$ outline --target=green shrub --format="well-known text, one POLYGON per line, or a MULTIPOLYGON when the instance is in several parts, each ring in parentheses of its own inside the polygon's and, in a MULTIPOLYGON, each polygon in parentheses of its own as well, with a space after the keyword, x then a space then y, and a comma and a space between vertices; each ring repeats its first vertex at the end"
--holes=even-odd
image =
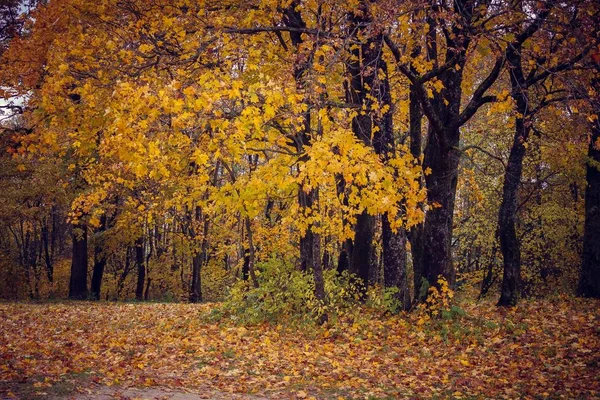
POLYGON ((253 324, 267 321, 272 322, 278 321, 314 322, 324 313, 328 314, 331 319, 349 309, 354 302, 360 297, 358 288, 353 277, 346 272, 340 275, 333 270, 324 271, 324 277, 326 296, 325 304, 316 298, 314 280, 311 272, 299 271, 290 263, 272 257, 266 262, 257 264, 256 268, 259 287, 255 289, 249 281, 238 281, 232 286, 226 299, 222 306, 222 315, 228 316, 235 321, 244 324, 253 324))

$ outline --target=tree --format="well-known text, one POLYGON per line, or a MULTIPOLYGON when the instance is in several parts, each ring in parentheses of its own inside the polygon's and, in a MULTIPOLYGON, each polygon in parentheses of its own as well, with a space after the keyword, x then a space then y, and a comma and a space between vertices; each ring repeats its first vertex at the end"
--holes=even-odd
MULTIPOLYGON (((485 94, 499 76, 505 61, 505 55, 500 52, 487 75, 475 88, 466 106, 462 109, 464 71, 470 54, 469 49, 479 34, 484 34, 487 25, 482 22, 493 20, 504 13, 488 3, 468 0, 454 2, 452 6, 442 3, 432 2, 423 8, 425 16, 420 19, 421 32, 425 32, 426 59, 422 55, 413 60, 402 53, 391 35, 386 36, 386 42, 393 53, 397 68, 408 78, 413 86, 413 98, 418 101, 429 123, 423 165, 427 172, 426 176, 427 198, 430 206, 425 217, 422 236, 424 252, 422 262, 423 275, 432 286, 437 286, 440 275, 452 284, 455 278, 455 271, 452 261, 451 249, 454 209, 459 161, 460 128, 471 119, 480 107, 495 100, 495 96, 485 94)), ((402 22, 408 24, 408 18, 402 22)), ((414 18, 412 23, 418 23, 414 18)))
POLYGON ((592 110, 591 133, 589 138, 588 157, 586 165, 585 216, 585 228, 583 240, 583 252, 582 267, 577 292, 580 296, 600 298, 600 253, 598 242, 600 235, 600 106, 598 94, 600 90, 600 79, 598 75, 600 71, 600 47, 597 47, 592 54, 596 76, 592 77, 591 88, 591 101, 592 110))

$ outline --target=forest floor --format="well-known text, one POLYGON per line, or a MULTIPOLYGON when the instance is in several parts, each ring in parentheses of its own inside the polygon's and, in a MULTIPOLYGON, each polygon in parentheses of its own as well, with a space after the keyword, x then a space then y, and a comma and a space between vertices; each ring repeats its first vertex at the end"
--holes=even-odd
POLYGON ((199 398, 226 399, 344 399, 449 398, 480 399, 487 398, 573 399, 599 398, 600 390, 600 301, 561 297, 524 301, 518 307, 508 310, 496 308, 491 300, 459 302, 460 307, 440 318, 431 318, 423 311, 397 316, 384 315, 365 308, 326 326, 265 324, 239 327, 230 321, 215 321, 206 317, 216 305, 146 303, 142 304, 74 302, 54 303, 0 303, 0 399, 156 399, 189 400, 199 398))

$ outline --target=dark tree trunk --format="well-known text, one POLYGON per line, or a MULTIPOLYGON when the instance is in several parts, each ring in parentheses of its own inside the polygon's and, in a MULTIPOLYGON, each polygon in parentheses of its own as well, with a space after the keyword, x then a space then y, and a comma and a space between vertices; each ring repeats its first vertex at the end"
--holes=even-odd
POLYGON ((148 277, 146 281, 146 285, 144 293, 144 301, 148 301, 149 299, 149 292, 152 281, 152 279, 148 277))
MULTIPOLYGON (((472 39, 475 26, 486 17, 485 8, 480 8, 478 2, 457 0, 452 3, 452 11, 459 18, 449 25, 444 21, 444 29, 438 29, 439 16, 432 13, 426 16, 430 28, 426 38, 427 57, 433 63, 432 70, 425 74, 419 74, 407 67, 402 60, 402 52, 387 36, 385 40, 398 64, 398 69, 411 80, 412 102, 418 101, 429 123, 427 143, 424 152, 424 167, 432 172, 425 177, 429 207, 426 214, 422 235, 423 251, 422 264, 422 274, 428 281, 430 286, 439 286, 438 279, 442 276, 450 285, 454 284, 455 275, 451 252, 454 208, 459 160, 460 127, 469 121, 482 105, 495 99, 491 96, 486 96, 486 92, 498 78, 505 61, 504 56, 497 57, 493 68, 475 89, 469 102, 461 108, 463 73, 467 55, 472 39), (430 94, 423 83, 429 80, 433 75, 442 83, 443 88, 430 94), (437 40, 443 38, 445 46, 438 46, 437 40), (443 65, 439 60, 445 60, 443 65)), ((420 292, 420 299, 425 298, 420 292)))
MULTIPOLYGON (((299 53, 300 46, 304 41, 300 32, 290 32, 290 38, 296 52, 296 59, 294 63, 294 79, 299 92, 305 91, 305 74, 308 68, 310 62, 307 57, 299 53)), ((315 265, 313 250, 315 242, 315 236, 310 225, 300 238, 300 262, 299 266, 302 271, 306 271, 315 265)), ((311 119, 310 110, 303 113, 303 124, 302 129, 297 132, 293 141, 299 153, 305 152, 305 147, 310 145, 311 137, 311 119)), ((295 0, 284 11, 283 19, 286 25, 293 28, 305 28, 306 25, 301 14, 297 8, 299 2, 295 0)), ((302 186, 298 193, 298 203, 301 210, 312 207, 314 203, 314 191, 304 192, 302 186)), ((303 154, 300 159, 303 163, 307 161, 307 157, 303 154)))
MULTIPOLYGON (((315 284, 315 296, 319 301, 324 308, 326 306, 326 298, 323 273, 323 266, 321 260, 321 240, 320 235, 313 233, 312 236, 312 250, 311 248, 312 255, 311 257, 312 263, 311 267, 315 284)), ((322 324, 328 321, 328 315, 325 308, 321 310, 318 322, 322 324)), ((314 198, 318 200, 318 192, 313 194, 314 198)))
POLYGON ((51 284, 53 281, 54 272, 53 259, 50 249, 50 239, 48 229, 48 222, 46 218, 42 223, 41 229, 42 241, 44 250, 44 254, 46 269, 48 280, 51 284))
POLYGON ((346 242, 344 245, 341 250, 338 259, 337 270, 338 274, 342 274, 344 271, 348 271, 349 269, 349 265, 348 252, 345 247, 346 242))
POLYGON ((498 228, 499 232, 500 248, 503 255, 504 270, 501 291, 501 296, 498 303, 499 306, 512 306, 516 305, 519 295, 521 274, 520 246, 516 231, 516 216, 519 186, 522 174, 522 163, 525 153, 524 141, 527 138, 522 135, 526 135, 523 120, 519 117, 516 124, 517 130, 506 169, 503 190, 503 197, 499 212, 498 228))
POLYGON ((440 132, 430 128, 428 143, 425 150, 424 167, 431 170, 430 174, 426 176, 427 196, 430 207, 427 212, 423 228, 423 244, 422 271, 430 286, 439 286, 438 281, 440 277, 445 279, 449 285, 454 285, 455 273, 452 261, 451 247, 452 241, 453 218, 458 172, 459 152, 452 148, 458 146, 459 132, 440 132))
POLYGON ((247 232, 248 244, 248 271, 254 287, 256 288, 260 287, 255 273, 255 249, 254 245, 252 228, 250 219, 247 215, 245 218, 245 223, 247 232))
POLYGON ((82 223, 73 225, 72 230, 72 259, 70 279, 69 290, 69 299, 83 299, 87 298, 87 273, 88 265, 87 242, 87 226, 82 223))
MULTIPOLYGON (((313 249, 318 236, 313 233, 312 227, 311 225, 300 238, 300 270, 305 272, 311 270, 316 261, 314 258, 315 255, 313 249)), ((314 204, 314 189, 307 193, 302 190, 299 190, 298 197, 298 202, 302 210, 303 209, 311 209, 314 204)), ((321 256, 317 254, 317 258, 321 256)))
MULTIPOLYGON (((353 250, 353 239, 347 239, 342 243, 338 259, 337 272, 340 274, 345 271, 349 271, 350 267, 353 250)), ((342 204, 347 207, 349 205, 348 198, 345 192, 346 190, 346 182, 341 174, 338 176, 336 176, 336 188, 337 196, 341 198, 342 204)), ((342 224, 344 228, 350 225, 348 219, 344 213, 342 216, 342 224)))
MULTIPOLYGON (((422 248, 417 248, 417 252, 423 250, 421 261, 421 273, 431 286, 439 286, 438 280, 441 276, 452 286, 454 282, 454 270, 451 251, 454 205, 458 173, 459 153, 455 148, 459 145, 460 130, 456 121, 459 117, 462 95, 462 77, 466 56, 465 52, 469 45, 469 36, 465 35, 454 44, 455 49, 447 49, 445 57, 456 57, 456 68, 450 68, 438 77, 444 83, 444 88, 439 92, 434 92, 429 104, 431 110, 427 116, 429 121, 427 140, 424 151, 423 167, 432 171, 425 178, 429 206, 422 229, 422 248)), ((438 46, 437 27, 438 19, 427 17, 431 28, 426 38, 426 50, 429 58, 434 62, 434 66, 438 67, 438 52, 443 51, 438 46)), ((418 99, 424 109, 428 95, 423 92, 421 86, 412 82, 412 100, 418 99)), ((465 7, 465 11, 470 10, 466 16, 471 17, 471 5, 464 2, 457 2, 454 7, 465 7)), ((424 299, 427 295, 419 292, 419 298, 424 299)), ((418 115, 415 109, 414 119, 418 115)), ((457 27, 453 27, 457 31, 461 30, 457 27)))
POLYGON ((406 270, 407 258, 406 248, 407 238, 405 230, 401 228, 396 232, 392 231, 387 215, 382 215, 382 222, 383 261, 384 279, 384 286, 387 288, 397 287, 398 291, 396 295, 402 306, 403 311, 409 310, 411 306, 411 301, 406 270))
MULTIPOLYGON (((349 52, 352 56, 346 63, 349 81, 345 89, 347 102, 358 107, 365 107, 369 111, 374 102, 390 105, 389 86, 385 75, 386 65, 381 58, 383 39, 381 35, 372 36, 364 40, 363 36, 367 27, 372 23, 368 2, 362 0, 359 4, 359 13, 350 13, 348 28, 352 39, 349 43, 349 52), (384 69, 384 75, 380 74, 380 69, 384 69)), ((376 259, 373 241, 375 235, 376 217, 369 214, 364 210, 358 217, 354 229, 355 233, 350 261, 350 272, 356 274, 366 290, 369 282, 370 271, 377 266, 372 262, 376 259)), ((383 118, 374 120, 369 112, 361 112, 352 119, 352 129, 355 136, 367 146, 373 147, 376 152, 381 155, 388 153, 393 149, 393 141, 391 121, 391 114, 387 113, 383 118), (379 128, 375 133, 373 129, 374 124, 379 128)))
MULTIPOLYGON (((411 246, 411 250, 413 270, 414 301, 418 301, 425 295, 420 293, 422 285, 423 269, 423 223, 419 223, 410 229, 408 236, 411 246)), ((410 151, 412 156, 416 159, 420 159, 422 154, 422 111, 416 93, 415 87, 411 83, 409 95, 409 123, 410 151)), ((420 179, 420 186, 422 187, 423 183, 420 179)), ((414 55, 418 55, 417 51, 414 55)))
POLYGON ((521 262, 520 245, 516 230, 518 197, 523 168, 523 162, 526 151, 525 143, 527 142, 531 128, 529 114, 529 102, 526 83, 521 64, 520 47, 509 54, 508 61, 511 69, 510 73, 512 96, 516 103, 516 110, 517 114, 515 126, 515 134, 505 173, 502 200, 499 211, 498 228, 500 247, 503 258, 504 269, 501 290, 501 295, 497 305, 508 307, 516 305, 520 294, 521 278, 521 262))
MULTIPOLYGON (((201 287, 201 270, 205 255, 201 252, 195 252, 192 258, 192 269, 190 291, 189 301, 192 303, 197 303, 202 300, 201 287)), ((202 215, 201 207, 196 207, 195 212, 195 219, 197 223, 201 223, 200 222, 202 215)), ((202 240, 206 239, 204 236, 202 240)))
POLYGON ((242 278, 244 281, 248 281, 249 277, 250 256, 249 253, 250 253, 248 248, 244 248, 244 259, 242 269, 242 278))
MULTIPOLYGON (((320 237, 313 230, 312 224, 300 238, 300 266, 302 270, 312 269, 315 283, 315 296, 325 304, 325 296, 320 249, 320 237)), ((294 78, 298 92, 303 93, 305 89, 305 74, 310 65, 310 58, 301 53, 300 47, 303 42, 302 34, 298 32, 289 32, 290 38, 296 52, 296 58, 294 64, 294 78)), ((309 109, 303 114, 303 128, 296 133, 293 141, 299 153, 303 153, 305 146, 309 146, 312 138, 311 129, 311 115, 309 109)), ((283 20, 286 26, 302 29, 307 26, 298 8, 300 1, 293 0, 289 6, 283 10, 283 20)), ((318 194, 315 189, 306 194, 300 186, 298 197, 299 207, 304 209, 311 206, 317 199, 318 194)), ((323 313, 319 322, 326 322, 327 314, 323 313)), ((302 156, 300 161, 306 161, 306 156, 302 156)), ((253 265, 253 258, 249 264, 253 265)))
POLYGON ((202 253, 196 253, 192 258, 192 273, 191 280, 189 301, 192 303, 197 303, 202 301, 201 284, 201 277, 202 257, 202 253))
POLYGON ((96 232, 94 247, 94 264, 91 285, 91 295, 94 300, 99 300, 101 293, 101 286, 104 272, 107 260, 106 257, 106 250, 104 247, 104 237, 103 235, 106 228, 106 216, 102 215, 100 222, 101 224, 99 228, 96 232))
MULTIPOLYGON (((192 260, 192 280, 190 289, 190 302, 197 303, 202 301, 201 278, 201 273, 202 267, 208 263, 208 252, 209 242, 208 237, 210 225, 210 220, 207 214, 202 212, 202 207, 197 206, 195 210, 195 219, 198 224, 202 223, 202 238, 200 252, 199 254, 195 254, 192 260)), ((212 182, 211 181, 213 188, 217 185, 220 167, 220 162, 217 162, 213 173, 212 182)), ((204 200, 208 200, 208 193, 205 193, 204 200)))
MULTIPOLYGON (((582 268, 577 292, 579 296, 585 297, 600 298, 600 168, 600 150, 598 147, 600 143, 600 113, 596 113, 596 118, 592 130, 588 152, 589 159, 587 164, 586 179, 587 184, 585 194, 585 223, 583 243, 583 257, 582 268)), ((600 81, 596 82, 597 90, 600 90, 600 81)))
POLYGON ((135 245, 135 259, 138 276, 137 275, 136 296, 136 300, 141 301, 143 300, 146 271, 144 260, 144 237, 142 236, 136 240, 135 245))
POLYGON ((370 215, 365 211, 362 214, 358 215, 355 227, 355 236, 353 242, 353 249, 349 271, 358 277, 366 290, 370 271, 373 267, 372 262, 374 258, 373 254, 375 250, 373 244, 373 239, 375 232, 376 221, 374 216, 370 215))

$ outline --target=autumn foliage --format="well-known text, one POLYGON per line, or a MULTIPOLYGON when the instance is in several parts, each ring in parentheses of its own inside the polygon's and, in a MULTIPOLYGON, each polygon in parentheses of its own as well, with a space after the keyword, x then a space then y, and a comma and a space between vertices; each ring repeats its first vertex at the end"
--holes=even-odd
POLYGON ((438 397, 593 396, 598 388, 578 385, 596 365, 593 337, 594 300, 575 300, 572 296, 600 298, 600 43, 598 2, 590 0, 502 1, 252 0, 247 2, 200 0, 11 0, 0 4, 0 298, 10 300, 91 300, 104 302, 37 305, 7 303, 2 307, 4 380, 49 378, 35 388, 53 385, 81 372, 96 383, 203 386, 202 379, 216 378, 215 390, 268 391, 291 393, 296 384, 303 395, 375 396, 438 397), (47 322, 50 313, 64 316, 82 337, 47 322), (54 337, 34 356, 26 346, 37 337, 54 337), (13 330, 20 319, 28 327, 21 342, 13 330), (288 327, 310 327, 306 336, 294 338, 288 327), (536 374, 514 375, 516 360, 536 374), (165 302, 161 305, 106 303, 131 300, 165 302), (197 307, 174 303, 215 301, 215 305, 197 307), (537 382, 516 387, 527 375, 537 382), (491 310, 492 301, 508 310, 491 310), (291 368, 309 362, 304 371, 291 368), (492 383, 492 371, 503 371, 492 383))

